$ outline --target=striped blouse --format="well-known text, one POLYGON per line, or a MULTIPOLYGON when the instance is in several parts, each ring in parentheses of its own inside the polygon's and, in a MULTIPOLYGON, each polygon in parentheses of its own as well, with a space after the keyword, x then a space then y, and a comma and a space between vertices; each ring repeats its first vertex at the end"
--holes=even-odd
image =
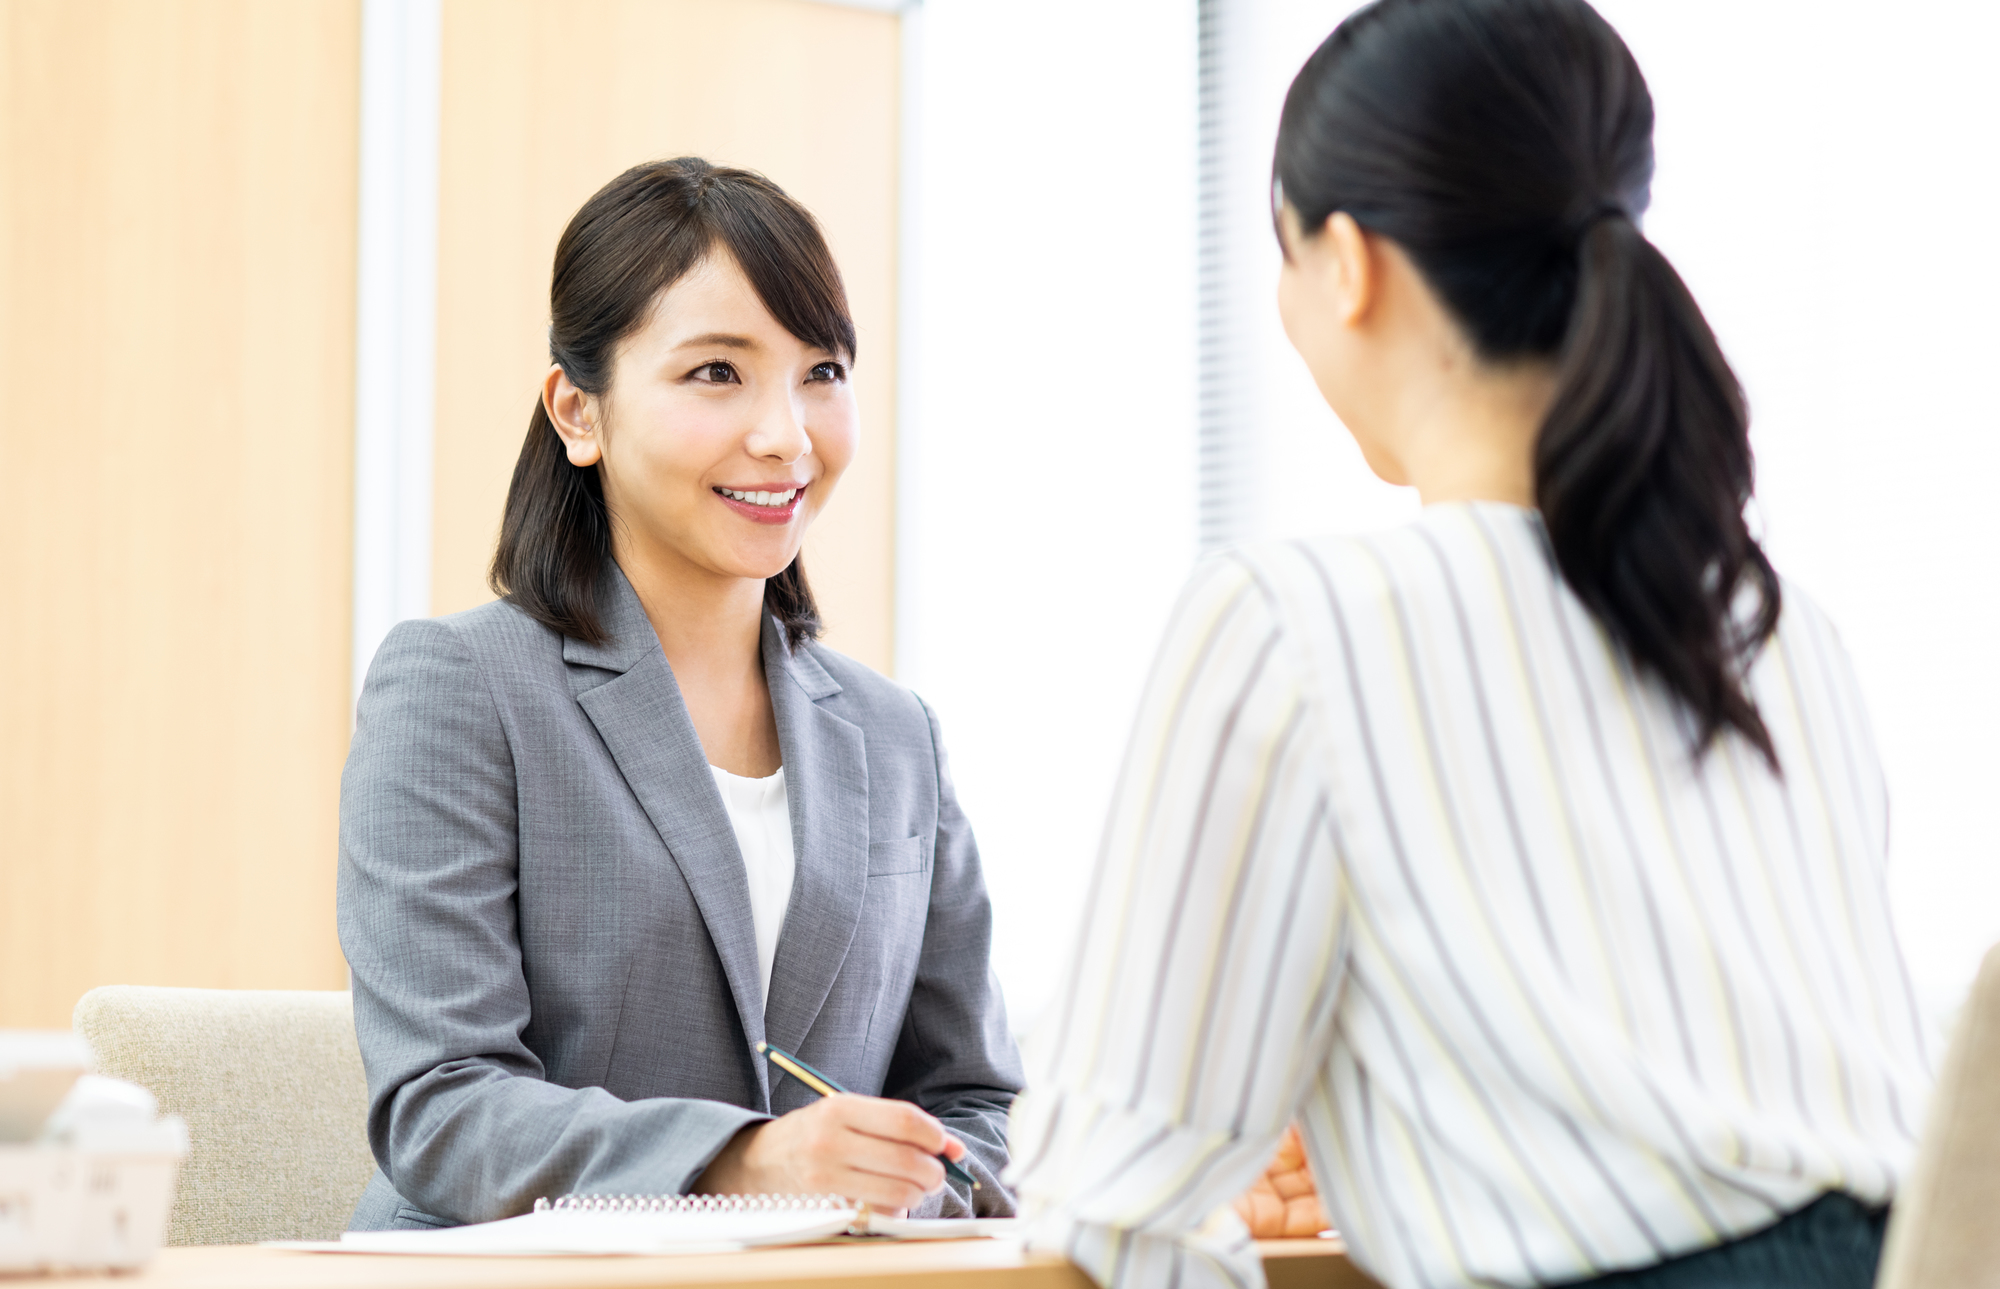
POLYGON ((1410 526, 1367 538, 1329 538, 1228 552, 1193 576, 1156 662, 1120 777, 1065 995, 1030 1043, 1031 1087, 1012 1111, 1013 1176, 1037 1243, 1065 1251, 1103 1284, 1258 1284, 1255 1254, 1225 1202, 1256 1178, 1289 1120, 1299 1121, 1326 1211, 1363 1269, 1397 1287, 1559 1282, 1655 1262, 1756 1230, 1830 1189, 1885 1203, 1906 1164, 1930 1082, 1927 1041, 1885 904, 1885 791, 1855 679, 1830 624, 1789 584, 1778 632, 1754 663, 1749 684, 1779 750, 1782 778, 1733 733, 1695 761, 1689 719, 1658 683, 1636 673, 1561 580, 1536 512, 1494 503, 1434 505, 1410 526))

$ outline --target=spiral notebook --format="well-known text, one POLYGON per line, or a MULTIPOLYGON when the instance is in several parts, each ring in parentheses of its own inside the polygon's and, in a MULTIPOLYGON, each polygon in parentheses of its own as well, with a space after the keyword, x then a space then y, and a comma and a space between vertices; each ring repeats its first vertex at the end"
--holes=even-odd
POLYGON ((812 1243, 849 1236, 885 1237, 898 1240, 988 1238, 1009 1235, 1016 1225, 1012 1219, 887 1219, 836 1196, 568 1195, 555 1200, 539 1199, 532 1213, 492 1222, 440 1229, 347 1232, 337 1241, 274 1241, 270 1246, 315 1252, 479 1256, 636 1255, 726 1252, 765 1246, 812 1243))

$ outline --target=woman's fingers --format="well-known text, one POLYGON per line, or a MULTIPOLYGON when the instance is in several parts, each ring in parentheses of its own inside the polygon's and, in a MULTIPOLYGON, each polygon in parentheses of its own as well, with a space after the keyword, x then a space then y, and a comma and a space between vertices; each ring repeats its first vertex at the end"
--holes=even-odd
POLYGON ((1286 1238, 1302 1238, 1317 1235, 1328 1228, 1328 1224, 1316 1194, 1308 1194, 1286 1202, 1285 1232, 1286 1238))
POLYGON ((874 1210, 885 1212, 906 1211, 921 1202, 929 1192, 912 1182, 848 1168, 842 1171, 827 1190, 851 1200, 868 1204, 874 1210))
POLYGON ((892 1141, 862 1133, 854 1133, 845 1155, 845 1165, 855 1171, 915 1185, 919 1188, 919 1195, 926 1194, 942 1185, 944 1178, 942 1166, 932 1153, 928 1153, 904 1142, 892 1141))
POLYGON ((833 1112, 856 1131, 887 1140, 905 1143, 927 1155, 934 1155, 946 1151, 952 1139, 935 1118, 910 1103, 888 1099, 847 1095, 823 1099, 822 1104, 833 1106, 833 1112))
POLYGON ((1265 1173, 1232 1205, 1256 1238, 1293 1238, 1313 1235, 1326 1228, 1324 1217, 1296 1127, 1287 1132, 1265 1173))
POLYGON ((1282 1137, 1271 1165, 1273 1171, 1285 1171, 1306 1170, 1307 1164, 1302 1141, 1296 1126, 1290 1126, 1282 1137))
POLYGON ((1311 1237, 1326 1229, 1326 1223, 1316 1195, 1310 1192, 1293 1198, 1281 1197, 1266 1178, 1262 1178, 1233 1202, 1232 1206, 1253 1237, 1263 1239, 1311 1237))
POLYGON ((887 1211, 912 1207, 943 1184, 943 1168, 934 1156, 956 1146, 960 1156, 965 1150, 932 1116, 905 1102, 843 1094, 827 1097, 761 1126, 746 1151, 746 1163, 753 1166, 759 1191, 787 1190, 839 1194, 887 1211))
POLYGON ((1259 1181, 1232 1202, 1232 1206, 1254 1238, 1277 1238, 1283 1231, 1283 1205, 1259 1181))

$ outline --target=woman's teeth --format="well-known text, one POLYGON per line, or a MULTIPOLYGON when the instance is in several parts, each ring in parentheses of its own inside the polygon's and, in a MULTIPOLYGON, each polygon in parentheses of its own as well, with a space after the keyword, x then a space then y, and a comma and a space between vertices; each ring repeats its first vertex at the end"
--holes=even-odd
POLYGON ((781 507, 789 504, 797 494, 798 489, 794 488, 781 492, 758 491, 750 492, 718 488, 717 491, 729 498, 755 505, 781 507))

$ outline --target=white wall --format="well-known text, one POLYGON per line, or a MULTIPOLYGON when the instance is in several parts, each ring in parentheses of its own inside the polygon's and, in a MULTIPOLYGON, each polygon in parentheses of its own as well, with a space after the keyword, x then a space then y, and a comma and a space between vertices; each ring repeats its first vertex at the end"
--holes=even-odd
POLYGON ((1391 487, 1374 478, 1283 334, 1274 299, 1281 254, 1271 227, 1270 184, 1275 138, 1285 95, 1301 64, 1347 14, 1359 6, 1352 0, 1218 0, 1222 133, 1228 141, 1220 168, 1226 181, 1224 218, 1233 243, 1226 256, 1237 280, 1222 311, 1234 333, 1223 374, 1237 421, 1231 436, 1245 465, 1234 486, 1250 490, 1234 509, 1238 540, 1372 530, 1402 522, 1416 515, 1419 503, 1411 490, 1391 487), (1277 480, 1287 481, 1289 498, 1298 498, 1303 480, 1309 503, 1271 504, 1270 491, 1277 480))
POLYGON ((1192 0, 930 0, 904 18, 913 56, 909 199, 916 208, 904 295, 906 335, 900 471, 897 673, 939 711, 961 795, 979 835, 996 912, 995 961, 1019 1027, 1031 1021, 1049 995, 1096 847, 1113 775, 1154 643, 1192 557, 1195 15, 1192 0))

